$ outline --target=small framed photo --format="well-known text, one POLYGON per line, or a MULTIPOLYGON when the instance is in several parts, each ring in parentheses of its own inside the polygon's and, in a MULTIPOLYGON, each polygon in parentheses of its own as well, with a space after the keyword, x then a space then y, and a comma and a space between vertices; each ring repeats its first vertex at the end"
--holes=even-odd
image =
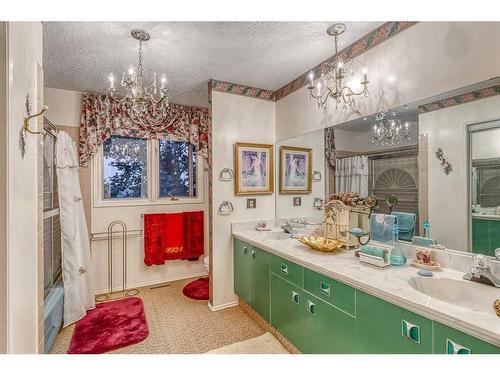
POLYGON ((256 198, 247 198, 247 209, 252 209, 256 208, 256 198))
POLYGON ((245 143, 235 143, 234 149, 235 191, 236 195, 272 194, 274 191, 274 145, 245 143))
POLYGON ((312 189, 312 149, 287 146, 280 146, 280 167, 279 190, 281 194, 290 194, 311 193, 312 189))

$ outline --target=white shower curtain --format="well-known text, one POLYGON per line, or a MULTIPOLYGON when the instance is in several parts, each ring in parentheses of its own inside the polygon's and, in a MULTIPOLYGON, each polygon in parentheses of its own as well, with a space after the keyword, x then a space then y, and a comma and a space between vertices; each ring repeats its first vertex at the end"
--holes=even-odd
POLYGON ((74 323, 86 315, 86 310, 95 308, 94 296, 91 290, 91 283, 89 274, 90 266, 90 246, 79 181, 78 168, 78 160, 75 143, 66 132, 58 131, 56 147, 56 161, 60 212, 62 255, 62 271, 64 287, 64 326, 74 323))
POLYGON ((353 157, 341 158, 337 159, 335 172, 336 186, 336 192, 355 192, 365 197, 368 195, 368 160, 367 156, 355 156, 353 157))

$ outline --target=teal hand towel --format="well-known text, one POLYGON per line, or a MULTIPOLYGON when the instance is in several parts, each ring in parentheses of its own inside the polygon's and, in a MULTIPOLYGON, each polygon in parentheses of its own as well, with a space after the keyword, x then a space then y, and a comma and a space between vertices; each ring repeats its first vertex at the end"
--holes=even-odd
POLYGON ((392 215, 396 216, 396 222, 398 226, 398 235, 400 240, 411 241, 414 235, 415 229, 416 219, 416 215, 413 213, 402 212, 398 212, 392 211, 392 215))

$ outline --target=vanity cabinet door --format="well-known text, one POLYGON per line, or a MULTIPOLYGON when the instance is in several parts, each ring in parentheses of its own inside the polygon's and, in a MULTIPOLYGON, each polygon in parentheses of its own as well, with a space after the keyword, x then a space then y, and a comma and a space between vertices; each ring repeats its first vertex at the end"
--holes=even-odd
POLYGON ((437 322, 434 322, 434 353, 439 354, 500 354, 500 347, 498 347, 473 337, 462 332, 437 322))
POLYGON ((356 353, 355 318, 316 297, 309 293, 304 292, 304 307, 306 311, 306 317, 304 321, 304 331, 308 333, 304 337, 300 348, 304 353, 319 354, 347 354, 356 353))
POLYGON ((270 258, 270 254, 264 251, 254 247, 250 251, 250 303, 254 310, 269 323, 270 307, 270 271, 269 266, 270 258))
POLYGON ((271 263, 271 271, 276 274, 296 285, 302 288, 303 284, 303 268, 300 266, 294 263, 277 256, 272 256, 271 263))
POLYGON ((253 247, 240 240, 234 238, 233 249, 233 253, 234 257, 233 261, 234 279, 234 291, 240 298, 249 303, 250 301, 250 259, 252 248, 253 247))
POLYGON ((271 272, 271 324, 285 337, 296 346, 299 350, 303 351, 307 346, 309 332, 305 329, 306 309, 305 301, 304 297, 305 293, 302 289, 276 275, 271 272))
POLYGON ((432 321, 419 315, 404 309, 358 290, 356 296, 357 305, 356 314, 356 335, 359 352, 375 354, 432 354, 432 321))

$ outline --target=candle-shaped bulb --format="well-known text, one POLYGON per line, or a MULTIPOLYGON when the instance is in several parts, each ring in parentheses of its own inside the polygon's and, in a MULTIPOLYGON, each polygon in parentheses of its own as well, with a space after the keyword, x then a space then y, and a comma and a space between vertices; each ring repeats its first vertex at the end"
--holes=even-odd
POLYGON ((166 87, 167 79, 165 74, 162 74, 161 79, 161 88, 164 89, 166 87))
POLYGON ((363 81, 366 82, 368 81, 367 77, 367 73, 368 69, 365 67, 363 67, 362 71, 363 77, 363 81))
POLYGON ((128 70, 128 72, 129 76, 133 76, 134 74, 134 67, 131 65, 128 70))
POLYGON ((312 71, 310 71, 308 75, 309 79, 309 80, 311 84, 312 85, 314 78, 314 72, 312 71))
POLYGON ((337 64, 337 68, 340 69, 342 69, 344 64, 343 64, 342 60, 339 60, 337 64))
POLYGON ((111 73, 108 78, 109 84, 110 89, 114 89, 115 79, 115 77, 113 73, 111 73))

